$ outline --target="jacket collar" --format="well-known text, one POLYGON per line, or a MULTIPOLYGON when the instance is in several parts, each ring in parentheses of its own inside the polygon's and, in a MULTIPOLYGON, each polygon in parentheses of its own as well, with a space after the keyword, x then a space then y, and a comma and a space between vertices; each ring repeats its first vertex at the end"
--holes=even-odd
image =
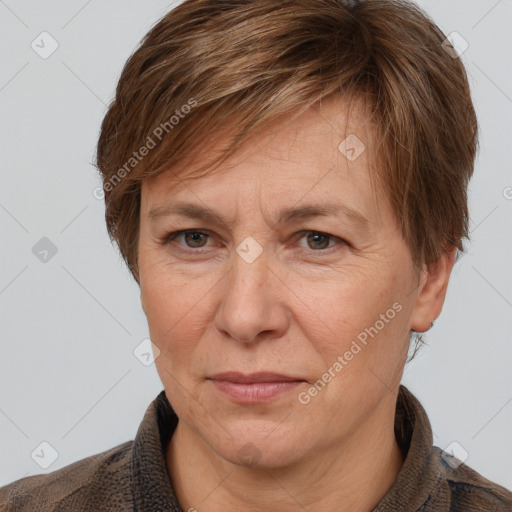
POLYGON ((131 462, 133 499, 138 512, 182 512, 177 501, 166 467, 166 457, 165 453, 166 447, 176 428, 178 422, 178 418, 167 399, 163 390, 148 408, 136 435, 133 445, 131 462))
POLYGON ((395 482, 377 506, 373 512, 386 512, 432 510, 439 512, 449 512, 449 497, 439 495, 446 490, 441 482, 445 479, 444 469, 441 463, 440 450, 432 450, 433 442, 431 426, 427 415, 421 404, 405 386, 400 385, 395 412, 395 436, 404 456, 404 462, 395 482))

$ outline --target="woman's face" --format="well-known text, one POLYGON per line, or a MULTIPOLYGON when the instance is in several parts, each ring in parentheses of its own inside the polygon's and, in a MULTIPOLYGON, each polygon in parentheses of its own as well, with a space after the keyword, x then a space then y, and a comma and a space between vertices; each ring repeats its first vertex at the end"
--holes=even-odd
POLYGON ((367 159, 367 129, 360 113, 347 120, 343 101, 324 103, 321 110, 310 110, 292 123, 280 126, 251 141, 213 174, 180 183, 167 171, 142 187, 139 248, 141 298, 148 321, 151 339, 160 352, 155 362, 169 400, 180 419, 181 428, 216 455, 234 463, 278 468, 328 451, 338 443, 369 434, 394 416, 396 394, 408 349, 410 329, 425 330, 440 312, 445 290, 434 293, 426 278, 414 274, 411 257, 386 198, 372 190, 367 159), (238 372, 230 376, 217 376, 227 372, 238 372), (170 237, 171 232, 190 231, 170 237))

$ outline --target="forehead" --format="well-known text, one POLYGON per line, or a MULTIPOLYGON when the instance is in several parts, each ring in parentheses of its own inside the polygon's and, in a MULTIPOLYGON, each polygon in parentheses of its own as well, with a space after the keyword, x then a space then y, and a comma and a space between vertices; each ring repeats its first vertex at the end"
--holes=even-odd
POLYGON ((338 98, 325 101, 321 104, 309 109, 298 117, 285 119, 251 138, 217 169, 199 177, 187 178, 194 175, 194 169, 218 153, 219 146, 226 148, 229 138, 228 134, 220 143, 200 146, 192 159, 144 182, 142 189, 141 213, 147 215, 151 209, 170 200, 191 197, 224 208, 236 203, 237 196, 241 194, 260 194, 261 201, 275 204, 294 203, 301 200, 323 201, 329 196, 344 203, 363 206, 369 215, 375 209, 377 198, 371 177, 368 151, 371 135, 371 128, 362 102, 349 103, 338 98))

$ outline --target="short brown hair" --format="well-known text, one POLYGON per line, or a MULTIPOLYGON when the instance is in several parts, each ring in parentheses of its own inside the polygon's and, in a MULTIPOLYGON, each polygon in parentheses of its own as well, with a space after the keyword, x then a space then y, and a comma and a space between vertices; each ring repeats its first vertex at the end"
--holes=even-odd
POLYGON ((237 127, 231 144, 220 154, 217 164, 233 153, 244 141, 284 115, 298 114, 326 98, 354 96, 365 100, 375 125, 382 182, 417 269, 434 262, 453 245, 463 252, 463 238, 469 239, 468 228, 467 185, 472 175, 477 147, 477 122, 464 67, 460 59, 446 49, 446 36, 418 6, 405 0, 186 0, 156 23, 124 66, 113 100, 103 121, 97 148, 96 164, 102 176, 105 195, 107 230, 138 283, 138 245, 141 185, 144 179, 162 173, 197 152, 201 140, 215 140, 220 127, 237 127))

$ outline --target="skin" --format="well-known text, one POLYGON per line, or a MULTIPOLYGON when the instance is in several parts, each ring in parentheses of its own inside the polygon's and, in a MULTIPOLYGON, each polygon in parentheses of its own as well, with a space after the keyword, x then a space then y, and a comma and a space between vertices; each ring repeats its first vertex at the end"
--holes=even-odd
MULTIPOLYGON (((404 460, 393 431, 396 399, 409 345, 410 329, 424 333, 441 311, 455 256, 455 248, 418 274, 386 197, 371 186, 368 150, 351 162, 337 148, 349 133, 368 144, 368 127, 361 108, 352 108, 348 116, 346 103, 340 98, 311 109, 292 122, 278 125, 246 144, 217 171, 192 181, 177 180, 169 171, 142 184, 139 248, 141 301, 148 320, 151 338, 160 351, 155 363, 168 398, 180 420, 166 452, 167 466, 182 510, 205 511, 368 511, 375 507, 395 481, 404 460), (244 372, 272 371, 304 379, 298 387, 263 404, 239 405, 220 392, 207 377, 229 370, 244 372), (351 346, 353 340, 397 303, 402 307, 347 363, 306 405, 298 400, 299 393, 306 393, 351 346), (341 214, 275 223, 280 209, 315 203, 345 204, 368 218, 366 228, 341 214), (149 210, 183 200, 209 208, 226 218, 227 227, 215 222, 172 215, 149 220, 149 210), (249 235, 262 247, 262 253, 250 264, 235 251, 249 235), (165 245, 161 242, 173 231, 194 229, 207 235, 178 236, 165 245)), ((173 169, 179 176, 185 169, 173 169)))

